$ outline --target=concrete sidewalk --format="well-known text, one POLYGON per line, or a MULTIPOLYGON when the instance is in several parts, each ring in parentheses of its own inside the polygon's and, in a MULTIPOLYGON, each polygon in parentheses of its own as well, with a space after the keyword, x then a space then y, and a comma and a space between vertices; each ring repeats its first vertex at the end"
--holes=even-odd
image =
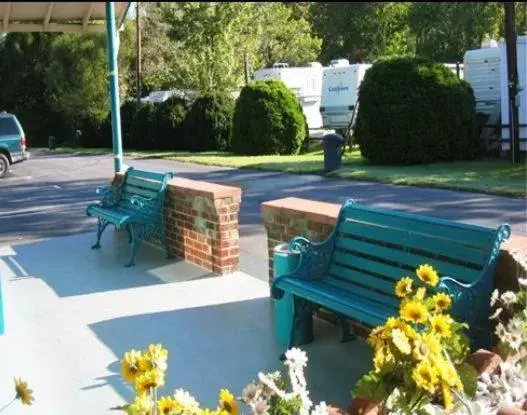
MULTIPOLYGON (((169 351, 167 384, 160 392, 167 394, 180 387, 188 389, 204 406, 216 407, 219 389, 226 387, 239 396, 244 386, 257 377, 258 372, 280 369, 279 355, 284 349, 274 340, 273 305, 267 284, 242 272, 220 277, 180 260, 165 260, 162 251, 145 245, 140 248, 135 268, 123 268, 128 246, 126 235, 107 230, 100 251, 91 251, 90 246, 96 236, 92 233, 50 239, 0 248, 0 281, 3 292, 6 333, 0 337, 1 368, 0 373, 1 405, 11 400, 13 376, 22 377, 35 392, 35 406, 23 407, 18 401, 9 408, 9 414, 63 414, 88 415, 112 413, 108 408, 123 404, 133 396, 130 387, 121 380, 119 360, 127 350, 145 348, 151 343, 162 343, 169 351)), ((312 398, 346 406, 349 400, 349 393, 358 377, 368 370, 371 360, 370 347, 360 340, 344 344, 340 343, 338 329, 318 320, 315 329, 316 341, 304 347, 310 359, 307 376, 312 398)))

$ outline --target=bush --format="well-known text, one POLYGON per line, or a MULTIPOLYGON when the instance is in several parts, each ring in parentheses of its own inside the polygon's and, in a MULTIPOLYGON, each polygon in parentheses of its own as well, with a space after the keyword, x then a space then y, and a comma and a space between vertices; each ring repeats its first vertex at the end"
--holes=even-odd
POLYGON ((217 150, 221 151, 230 150, 231 146, 231 136, 234 108, 235 103, 233 98, 226 94, 210 94, 198 98, 194 102, 189 112, 185 121, 185 127, 186 149, 193 151, 212 151, 217 150))
POLYGON ((138 150, 155 150, 157 142, 157 109, 155 105, 151 103, 142 104, 132 124, 132 147, 138 150))
POLYGON ((363 156, 375 164, 412 164, 473 158, 477 154, 478 145, 474 132, 475 103, 472 89, 467 82, 460 80, 448 69, 443 65, 423 58, 393 57, 376 62, 366 73, 359 91, 359 108, 355 135, 363 156))
POLYGON ((281 81, 273 80, 255 81, 244 87, 236 103, 233 123, 232 150, 239 154, 255 155, 262 154, 298 154, 302 144, 307 134, 306 127, 306 120, 301 107, 294 94, 281 81))
POLYGON ((188 104, 184 99, 177 97, 172 97, 164 102, 157 105, 157 117, 158 121, 157 128, 157 149, 164 150, 185 150, 183 124, 188 111, 188 104))

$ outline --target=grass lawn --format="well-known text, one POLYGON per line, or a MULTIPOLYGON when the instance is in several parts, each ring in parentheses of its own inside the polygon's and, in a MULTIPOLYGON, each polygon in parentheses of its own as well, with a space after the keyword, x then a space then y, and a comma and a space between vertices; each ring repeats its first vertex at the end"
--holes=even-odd
MULTIPOLYGON (((380 166, 370 165, 357 150, 352 152, 345 152, 342 169, 328 174, 328 176, 352 180, 361 180, 406 185, 443 188, 492 194, 520 198, 526 198, 527 171, 525 161, 514 166, 507 160, 493 159, 472 161, 450 162, 411 166, 380 166)), ((139 158, 161 158, 192 163, 239 168, 245 168, 294 173, 306 173, 323 174, 323 152, 319 150, 296 156, 239 156, 224 152, 203 152, 199 153, 181 152, 125 152, 125 156, 139 158)), ((82 149, 58 148, 57 151, 78 154, 105 154, 111 151, 106 149, 82 149)))

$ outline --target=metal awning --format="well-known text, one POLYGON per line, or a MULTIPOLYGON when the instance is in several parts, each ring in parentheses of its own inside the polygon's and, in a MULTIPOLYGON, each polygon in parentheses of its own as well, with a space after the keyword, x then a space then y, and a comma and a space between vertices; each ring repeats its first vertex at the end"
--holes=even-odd
MULTIPOLYGON (((106 17, 105 2, 0 2, 0 32, 62 32, 91 33, 104 32, 106 28, 105 23, 106 17)), ((117 27, 123 22, 131 2, 113 2, 117 27)))

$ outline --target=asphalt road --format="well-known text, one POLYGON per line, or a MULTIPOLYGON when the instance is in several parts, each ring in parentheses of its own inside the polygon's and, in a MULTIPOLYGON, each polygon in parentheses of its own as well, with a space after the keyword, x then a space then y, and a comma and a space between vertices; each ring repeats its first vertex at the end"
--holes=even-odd
MULTIPOLYGON (((258 278, 267 279, 267 244, 259 205, 265 201, 292 196, 338 203, 350 198, 364 204, 439 217, 451 220, 494 227, 504 222, 511 224, 514 234, 527 234, 526 213, 526 201, 486 195, 452 191, 339 180, 313 175, 296 175, 206 166, 155 159, 125 159, 127 165, 162 171, 173 171, 175 175, 192 179, 243 186, 242 205, 240 217, 241 253, 242 270, 258 278)), ((111 156, 74 156, 49 152, 32 153, 32 159, 13 166, 10 177, 0 180, 0 245, 22 243, 40 239, 94 231, 94 219, 85 216, 86 205, 97 200, 95 187, 108 184, 113 174, 113 160, 111 156)))

